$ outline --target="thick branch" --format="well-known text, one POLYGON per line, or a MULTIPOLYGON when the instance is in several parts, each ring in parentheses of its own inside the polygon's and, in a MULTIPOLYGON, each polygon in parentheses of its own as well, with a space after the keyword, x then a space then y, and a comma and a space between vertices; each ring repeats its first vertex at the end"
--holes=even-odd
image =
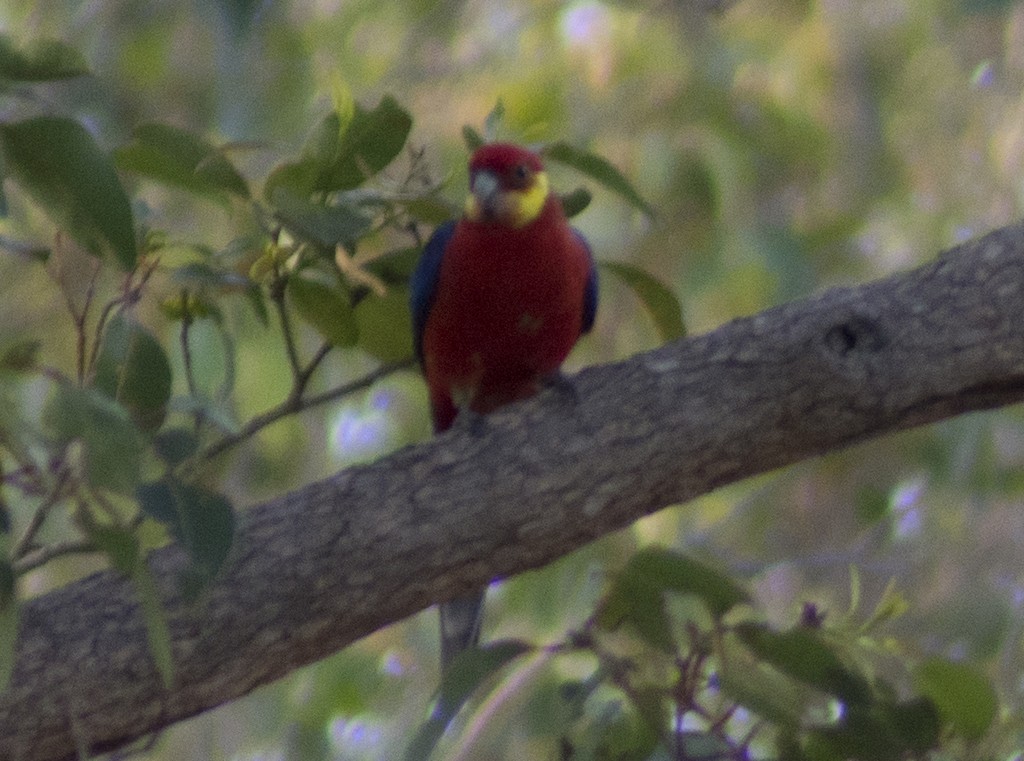
POLYGON ((177 684, 165 690, 148 654, 144 630, 130 585, 111 572, 99 574, 29 602, 23 609, 20 649, 12 685, 0 699, 0 758, 24 761, 71 758, 77 747, 103 750, 246 693, 387 624, 499 576, 537 567, 660 508, 688 500, 730 482, 849 445, 867 437, 1024 399, 1024 227, 1014 225, 956 249, 919 270, 782 306, 620 363, 586 370, 575 378, 576 400, 555 392, 490 416, 482 431, 455 431, 367 466, 353 468, 245 512, 231 562, 202 605, 187 607, 175 590, 184 559, 174 547, 156 552, 150 560, 171 617, 177 684))

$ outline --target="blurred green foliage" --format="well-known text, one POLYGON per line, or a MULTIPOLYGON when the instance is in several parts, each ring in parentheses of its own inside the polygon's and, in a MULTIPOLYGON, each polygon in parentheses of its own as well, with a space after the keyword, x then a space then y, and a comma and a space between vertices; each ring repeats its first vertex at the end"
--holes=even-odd
MULTIPOLYGON (((463 140, 506 138, 552 146, 549 171, 606 267, 597 326, 570 359, 577 366, 625 357, 687 330, 695 333, 836 283, 861 281, 913 265, 958 241, 1020 216, 1024 13, 1017 2, 827 3, 775 0, 724 3, 716 13, 687 2, 346 2, 90 3, 8 0, 0 9, 0 90, 4 185, 0 200, 0 476, 0 677, 8 671, 17 615, 13 594, 35 595, 95 567, 97 555, 136 580, 157 664, 171 678, 166 631, 139 553, 175 538, 190 549, 194 592, 224 560, 236 508, 429 435, 424 392, 414 372, 373 373, 409 356, 403 284, 430 227, 456 211, 465 189, 463 140), (301 414, 286 405, 294 397, 323 402, 301 414)), ((1018 549, 1024 541, 1024 427, 1012 408, 896 435, 737 485, 656 515, 540 570, 492 587, 484 640, 495 641, 436 699, 436 623, 429 613, 379 632, 331 659, 166 733, 149 758, 384 759, 437 744, 436 758, 655 759, 724 757, 742 747, 761 758, 1009 758, 1021 748, 1024 594, 1018 549)))

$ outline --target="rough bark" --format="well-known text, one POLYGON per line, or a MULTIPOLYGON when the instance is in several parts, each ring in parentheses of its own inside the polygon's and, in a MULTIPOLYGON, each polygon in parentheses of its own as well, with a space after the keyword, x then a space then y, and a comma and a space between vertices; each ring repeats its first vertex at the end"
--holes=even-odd
POLYGON ((898 429, 1024 399, 1024 226, 1011 226, 959 247, 915 271, 781 306, 619 363, 588 369, 574 378, 575 396, 556 391, 490 416, 479 430, 458 430, 293 492, 244 512, 231 562, 200 606, 188 607, 175 590, 184 559, 174 547, 155 552, 149 559, 170 615, 176 672, 175 686, 165 690, 150 657, 131 585, 113 573, 101 573, 31 601, 24 607, 20 645, 12 685, 0 698, 0 758, 31 761, 71 758, 77 749, 104 750, 222 703, 335 651, 371 631, 489 580, 542 565, 657 509, 687 501, 722 485, 898 429))

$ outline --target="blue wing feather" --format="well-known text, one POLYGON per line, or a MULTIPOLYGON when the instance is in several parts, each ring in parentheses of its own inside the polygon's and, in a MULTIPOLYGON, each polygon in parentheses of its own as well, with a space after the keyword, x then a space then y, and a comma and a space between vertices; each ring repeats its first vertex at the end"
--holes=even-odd
POLYGON ((572 232, 583 246, 589 259, 590 267, 584 293, 583 310, 581 329, 582 334, 588 333, 593 326, 596 314, 598 298, 598 278, 597 269, 593 254, 588 242, 581 232, 572 227, 572 232))
POLYGON ((455 233, 456 221, 451 221, 438 226, 428 241, 410 281, 410 307, 412 315, 414 346, 417 359, 423 364, 422 343, 423 333, 435 296, 443 258, 448 244, 455 233))

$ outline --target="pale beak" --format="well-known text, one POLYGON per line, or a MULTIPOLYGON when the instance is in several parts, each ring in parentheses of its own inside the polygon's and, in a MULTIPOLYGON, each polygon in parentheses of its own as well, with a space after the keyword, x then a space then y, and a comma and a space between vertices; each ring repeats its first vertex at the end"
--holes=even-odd
POLYGON ((499 178, 492 172, 485 170, 479 170, 473 176, 470 190, 476 201, 477 208, 484 219, 493 220, 498 216, 501 190, 499 178))

